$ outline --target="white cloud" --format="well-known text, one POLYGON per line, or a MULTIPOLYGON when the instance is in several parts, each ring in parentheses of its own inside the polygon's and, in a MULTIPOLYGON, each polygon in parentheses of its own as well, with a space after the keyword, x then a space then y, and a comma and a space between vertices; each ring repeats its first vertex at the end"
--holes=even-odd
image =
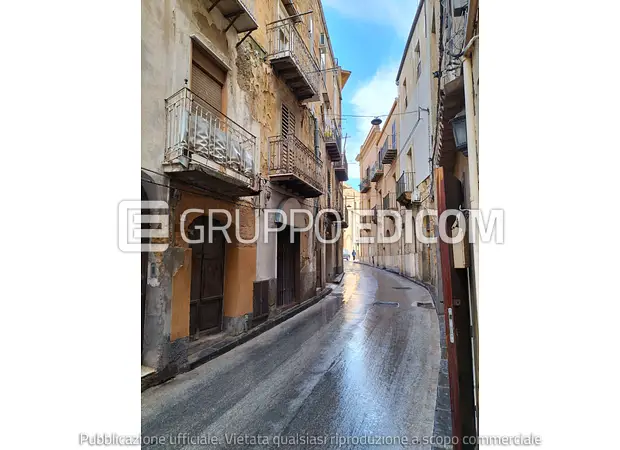
MULTIPOLYGON (((399 63, 397 62, 386 66, 380 67, 370 80, 360 82, 352 97, 350 102, 352 106, 354 115, 372 116, 381 115, 387 115, 397 95, 397 88, 395 84, 399 63)), ((355 161, 355 157, 358 153, 371 127, 371 117, 346 117, 343 126, 350 137, 347 142, 347 159, 349 163, 349 176, 359 176, 359 165, 355 161)), ((385 120, 386 116, 381 118, 385 120)))
POLYGON ((418 2, 413 0, 383 0, 379 2, 371 0, 323 0, 323 4, 336 10, 344 16, 386 26, 390 26, 396 30, 402 38, 408 35, 417 8, 418 2))

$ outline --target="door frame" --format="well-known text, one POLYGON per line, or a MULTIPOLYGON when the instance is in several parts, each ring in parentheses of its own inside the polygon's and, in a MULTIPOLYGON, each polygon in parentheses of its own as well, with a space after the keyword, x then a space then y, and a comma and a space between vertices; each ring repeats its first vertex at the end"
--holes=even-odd
MULTIPOLYGON (((455 450, 475 447, 463 444, 463 437, 477 435, 475 420, 475 406, 473 400, 473 379, 470 387, 469 376, 473 376, 473 369, 471 357, 471 333, 469 323, 469 296, 464 276, 467 275, 454 268, 452 245, 442 240, 441 231, 438 240, 440 257, 441 277, 443 292, 445 330, 448 361, 448 370, 450 390, 450 399, 452 414, 452 434, 460 439, 454 447, 455 450), (463 319, 466 314, 467 322, 463 319)), ((462 197, 463 193, 459 180, 452 174, 446 172, 444 167, 437 167, 435 171, 436 194, 438 218, 448 209, 455 209, 463 202, 457 198, 462 197)), ((446 230, 450 229, 455 219, 446 221, 446 230)))
MULTIPOLYGON (((222 275, 222 291, 221 298, 220 318, 218 326, 220 331, 200 330, 193 334, 190 326, 189 337, 190 341, 199 339, 205 336, 221 333, 224 329, 225 292, 226 274, 226 265, 228 252, 226 247, 227 242, 224 239, 223 248, 223 254, 222 261, 223 266, 222 275)), ((188 229, 198 221, 203 218, 205 223, 200 224, 204 227, 205 239, 208 237, 208 228, 210 225, 208 215, 202 215, 194 219, 189 226, 188 229)), ((191 307, 193 300, 191 297, 191 284, 190 286, 190 315, 189 319, 191 325, 191 307)), ((194 282, 193 281, 191 274, 190 275, 190 283, 194 282)), ((193 248, 192 250, 192 263, 193 261, 193 248)), ((214 222, 220 222, 214 218, 214 222)), ((212 296, 211 298, 220 297, 218 296, 212 296)), ((190 249, 192 248, 190 243, 190 249)))

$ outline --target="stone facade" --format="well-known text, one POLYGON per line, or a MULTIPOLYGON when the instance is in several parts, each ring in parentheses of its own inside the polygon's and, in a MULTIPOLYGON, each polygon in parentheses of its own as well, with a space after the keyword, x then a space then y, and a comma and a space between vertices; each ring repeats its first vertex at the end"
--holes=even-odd
MULTIPOLYGON (((248 331, 255 322, 255 286, 263 280, 267 286, 266 303, 269 317, 280 314, 277 305, 277 244, 271 235, 265 244, 264 214, 266 209, 278 209, 291 202, 315 215, 328 205, 328 197, 337 196, 339 183, 334 176, 334 164, 326 151, 325 134, 336 124, 330 118, 340 118, 341 91, 349 75, 336 64, 320 0, 299 0, 292 3, 279 0, 241 2, 246 10, 240 19, 232 25, 215 4, 198 0, 177 0, 154 2, 144 0, 142 4, 142 184, 148 200, 163 200, 169 204, 170 246, 164 253, 149 253, 144 269, 142 364, 160 371, 175 373, 184 369, 192 346, 198 344, 190 335, 192 284, 196 270, 192 266, 193 249, 183 237, 195 219, 212 211, 214 218, 226 222, 226 211, 232 216, 232 228, 221 256, 224 270, 221 333, 236 335, 248 331), (194 60, 203 52, 223 75, 221 82, 221 103, 215 112, 221 132, 232 136, 235 129, 252 139, 253 145, 244 147, 244 157, 254 163, 241 177, 239 167, 213 159, 209 170, 186 176, 192 169, 183 156, 171 161, 169 154, 172 119, 187 127, 181 116, 170 117, 173 94, 189 89, 192 105, 202 105, 195 97, 194 60), (310 198, 273 180, 274 137, 283 136, 283 108, 294 118, 289 133, 319 161, 310 171, 322 195, 310 198), (290 59, 298 64, 307 80, 315 83, 316 95, 304 100, 276 69, 273 58, 276 47, 286 41, 275 41, 279 24, 285 25, 290 34, 282 39, 301 39, 290 59), (252 23, 256 26, 248 36, 237 30, 252 23), (203 211, 183 215, 189 208, 203 211), (294 19, 286 17, 310 11, 294 19), (258 242, 245 243, 256 235, 258 242)), ((316 295, 317 290, 342 268, 342 243, 320 244, 312 231, 300 232, 298 285, 294 301, 298 303, 316 295)), ((321 219, 321 229, 334 228, 337 224, 321 219)), ((227 152, 237 150, 227 139, 227 152)))

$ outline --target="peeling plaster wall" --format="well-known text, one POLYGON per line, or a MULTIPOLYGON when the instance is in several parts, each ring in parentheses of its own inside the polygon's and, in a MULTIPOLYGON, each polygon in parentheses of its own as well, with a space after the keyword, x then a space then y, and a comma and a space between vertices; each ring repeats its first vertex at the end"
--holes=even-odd
MULTIPOLYGON (((165 100, 185 86, 189 86, 192 42, 205 48, 227 69, 222 112, 257 137, 254 159, 257 170, 263 178, 261 195, 246 202, 232 203, 178 191, 171 213, 171 234, 172 246, 166 253, 149 255, 149 271, 153 272, 148 281, 143 362, 159 370, 170 363, 181 364, 189 330, 189 300, 191 281, 191 251, 180 235, 180 213, 187 208, 222 208, 231 211, 238 205, 243 213, 238 221, 244 238, 252 238, 255 230, 264 236, 262 225, 255 229, 253 208, 275 207, 287 197, 268 181, 268 137, 280 135, 281 105, 286 104, 296 117, 296 136, 314 153, 314 117, 321 119, 321 102, 300 105, 282 79, 275 75, 266 57, 269 47, 266 24, 277 19, 277 1, 250 0, 249 5, 260 26, 238 49, 236 45, 240 37, 233 28, 224 33, 227 23, 217 7, 208 13, 209 2, 198 0, 164 0, 157 2, 143 0, 141 21, 142 113, 141 165, 148 170, 161 173, 165 147, 165 100)), ((232 235, 233 243, 226 246, 225 323, 235 334, 244 328, 246 313, 251 315, 254 280, 273 280, 276 275, 276 241, 266 244, 246 245, 238 244, 232 235)), ((315 257, 324 258, 312 233, 305 233, 301 242, 300 280, 303 299, 314 295, 317 284, 318 263, 315 257)), ((309 40, 307 15, 298 27, 302 37, 317 57, 320 32, 326 32, 321 4, 315 0, 300 0, 295 3, 300 12, 313 11, 313 47, 309 40)), ((340 116, 341 88, 338 77, 328 80, 331 105, 330 116, 340 116)), ((150 187, 149 199, 168 200, 170 192, 166 187, 150 187)), ((331 164, 321 137, 319 152, 323 165, 322 181, 326 184, 327 168, 331 164)), ((335 59, 329 46, 326 67, 333 68, 335 59)), ((325 282, 325 264, 322 260, 319 282, 325 282)), ((307 200, 305 207, 314 212, 314 200, 307 200)), ((156 182, 167 185, 169 178, 162 175, 156 182)), ((326 207, 326 195, 317 200, 322 207, 326 207)), ((195 215, 188 217, 186 227, 194 219, 195 215)))
MULTIPOLYGON (((191 208, 201 209, 208 217, 209 211, 213 211, 214 218, 226 221, 226 214, 214 211, 218 209, 228 211, 232 217, 232 226, 228 234, 231 242, 226 244, 223 257, 225 261, 224 300, 224 310, 225 324, 231 323, 231 318, 238 318, 252 313, 253 284, 256 278, 256 244, 245 244, 238 242, 235 231, 237 227, 236 210, 239 209, 239 238, 246 240, 252 239, 255 233, 254 210, 251 204, 216 199, 181 191, 179 200, 174 209, 175 248, 182 249, 189 254, 190 262, 192 252, 187 242, 182 238, 180 224, 181 216, 184 211, 191 208)), ((172 322, 175 327, 172 334, 177 338, 187 336, 189 332, 189 310, 191 275, 191 270, 183 281, 188 284, 185 289, 179 288, 174 291, 173 305, 178 311, 178 321, 172 322)), ((184 230, 186 234, 193 220, 204 214, 197 212, 186 215, 184 230)), ((239 331, 235 322, 235 332, 239 331)))

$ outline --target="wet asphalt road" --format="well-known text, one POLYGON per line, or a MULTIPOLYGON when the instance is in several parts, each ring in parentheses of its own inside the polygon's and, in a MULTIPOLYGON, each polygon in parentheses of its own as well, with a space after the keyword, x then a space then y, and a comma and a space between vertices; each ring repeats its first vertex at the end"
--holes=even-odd
POLYGON ((194 370, 178 376, 172 381, 145 391, 142 395, 142 441, 156 436, 162 444, 143 446, 150 448, 400 448, 399 439, 432 435, 440 352, 438 322, 434 310, 418 307, 417 302, 433 302, 426 290, 399 276, 364 265, 345 262, 345 275, 341 284, 326 298, 301 313, 248 342, 194 370), (377 301, 399 302, 398 307, 372 304, 377 301), (391 440, 393 445, 369 445, 391 440))

